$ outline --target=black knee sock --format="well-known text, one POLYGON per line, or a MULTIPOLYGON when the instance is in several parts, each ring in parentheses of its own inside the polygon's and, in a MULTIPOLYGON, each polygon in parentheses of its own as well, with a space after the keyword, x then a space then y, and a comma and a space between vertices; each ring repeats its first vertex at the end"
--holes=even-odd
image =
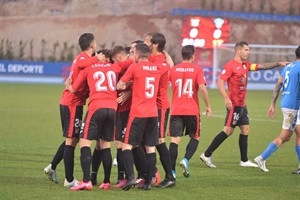
POLYGON ((188 160, 190 160, 192 156, 193 156, 197 149, 199 142, 198 140, 194 139, 190 139, 190 140, 186 148, 186 152, 184 157, 188 160))
POLYGON ((63 158, 64 154, 65 145, 65 141, 63 142, 62 142, 53 158, 51 162, 52 166, 51 168, 54 170, 56 170, 57 165, 60 163, 63 158))
POLYGON ((241 161, 245 162, 248 161, 247 153, 248 143, 248 135, 244 135, 240 134, 239 137, 239 145, 240 149, 241 161))
POLYGON ((124 165, 125 169, 126 177, 129 181, 130 180, 134 178, 134 172, 133 167, 134 161, 133 157, 132 152, 131 150, 125 150, 122 152, 124 165))
POLYGON ((152 180, 152 177, 154 177, 156 172, 156 153, 149 153, 151 154, 146 154, 147 160, 147 177, 145 183, 146 184, 150 184, 152 180))
POLYGON ((111 150, 110 148, 106 148, 101 150, 102 154, 102 160, 104 172, 104 178, 103 183, 110 183, 110 179, 112 164, 112 159, 111 150))
POLYGON ((91 159, 92 155, 91 157, 91 151, 90 147, 86 147, 86 146, 81 148, 81 157, 80 155, 81 166, 83 173, 83 182, 89 182, 90 180, 90 171, 91 159))
POLYGON ((166 174, 166 178, 169 177, 173 177, 172 174, 172 170, 170 154, 169 150, 167 148, 166 143, 163 143, 156 146, 156 147, 160 157, 160 161, 161 161, 163 167, 166 174))
POLYGON ((204 153, 206 157, 210 157, 214 151, 218 148, 221 143, 225 141, 225 138, 226 140, 228 136, 227 135, 224 131, 221 131, 213 140, 212 142, 205 152, 206 153, 204 153))
POLYGON ((124 169, 125 171, 122 157, 123 156, 122 153, 122 149, 120 148, 118 149, 117 150, 117 157, 116 155, 118 164, 117 166, 118 170, 118 180, 120 180, 124 179, 124 169))
POLYGON ((171 142, 170 145, 169 149, 170 153, 171 164, 172 170, 175 170, 176 162, 178 155, 178 145, 175 143, 171 142))
POLYGON ((74 179, 73 175, 74 169, 74 155, 75 147, 69 145, 65 145, 64 154, 64 160, 65 174, 65 178, 66 178, 68 182, 72 182, 74 179))
POLYGON ((134 157, 134 162, 136 169, 138 173, 138 178, 144 178, 145 174, 147 174, 147 162, 145 150, 141 146, 135 147, 137 148, 132 149, 133 159, 134 157))
POLYGON ((98 171, 101 164, 102 159, 102 155, 101 150, 97 150, 96 147, 93 152, 92 159, 92 176, 96 178, 97 176, 98 171))

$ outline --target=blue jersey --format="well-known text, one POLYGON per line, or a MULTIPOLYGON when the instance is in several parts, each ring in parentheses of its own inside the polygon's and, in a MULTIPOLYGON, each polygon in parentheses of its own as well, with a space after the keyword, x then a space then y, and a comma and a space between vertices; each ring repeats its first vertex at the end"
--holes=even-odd
POLYGON ((286 108, 290 109, 299 110, 300 98, 300 61, 295 61, 284 67, 281 74, 283 86, 282 88, 281 107, 282 108, 286 108))

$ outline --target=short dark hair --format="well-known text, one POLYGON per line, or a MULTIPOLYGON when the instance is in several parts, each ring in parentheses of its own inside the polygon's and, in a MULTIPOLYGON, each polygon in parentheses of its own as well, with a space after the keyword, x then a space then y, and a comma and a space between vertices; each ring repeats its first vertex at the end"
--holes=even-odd
POLYGON ((91 44, 95 39, 93 34, 91 33, 86 33, 82 34, 79 38, 79 45, 82 51, 85 51, 89 49, 91 44))
POLYGON ((157 44, 158 46, 158 50, 159 52, 163 52, 164 48, 165 48, 166 40, 165 36, 163 34, 154 32, 152 33, 147 34, 147 35, 152 37, 151 39, 151 43, 153 44, 157 44))
POLYGON ((181 52, 183 61, 184 60, 190 60, 195 53, 195 47, 192 45, 187 45, 183 47, 182 46, 181 52))
POLYGON ((120 53, 128 54, 127 53, 126 47, 120 46, 115 46, 114 48, 109 51, 109 55, 110 61, 111 63, 115 63, 114 62, 112 58, 116 55, 120 53))
POLYGON ((237 48, 242 48, 244 45, 249 46, 249 44, 248 43, 244 41, 241 41, 235 44, 235 50, 239 49, 237 48))
POLYGON ((130 44, 136 43, 137 44, 144 43, 144 41, 140 40, 136 40, 134 41, 130 44))
POLYGON ((114 55, 121 53, 122 51, 125 55, 126 53, 126 49, 122 46, 117 46, 113 47, 113 48, 110 52, 110 57, 116 56, 114 55))
POLYGON ((300 59, 300 46, 298 46, 298 47, 295 51, 296 58, 299 59, 300 59))
POLYGON ((137 54, 141 56, 143 58, 148 58, 150 54, 150 49, 146 44, 142 43, 139 44, 138 43, 135 47, 135 50, 137 54))

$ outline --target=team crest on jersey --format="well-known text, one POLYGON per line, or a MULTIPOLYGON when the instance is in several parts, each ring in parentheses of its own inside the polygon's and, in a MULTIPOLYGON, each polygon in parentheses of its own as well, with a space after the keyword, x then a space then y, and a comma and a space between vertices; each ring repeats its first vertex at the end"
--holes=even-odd
POLYGON ((225 74, 226 72, 226 70, 224 68, 222 71, 222 74, 225 74))

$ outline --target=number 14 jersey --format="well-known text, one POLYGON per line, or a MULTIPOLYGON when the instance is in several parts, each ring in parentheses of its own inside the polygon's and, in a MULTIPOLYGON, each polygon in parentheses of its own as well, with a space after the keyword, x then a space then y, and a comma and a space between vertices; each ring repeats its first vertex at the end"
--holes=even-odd
POLYGON ((198 98, 199 84, 206 84, 206 82, 202 68, 198 66, 187 62, 183 62, 170 69, 170 74, 169 79, 172 85, 172 96, 171 115, 199 115, 200 111, 199 103, 198 98))

